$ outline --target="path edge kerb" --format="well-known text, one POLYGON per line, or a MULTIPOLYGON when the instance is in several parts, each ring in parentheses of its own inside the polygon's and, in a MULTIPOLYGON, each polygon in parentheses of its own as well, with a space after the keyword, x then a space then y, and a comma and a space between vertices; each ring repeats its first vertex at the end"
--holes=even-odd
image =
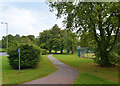
MULTIPOLYGON (((79 74, 78 74, 76 79, 74 80, 72 84, 76 83, 75 82, 78 78, 80 74, 80 70, 79 70, 76 68, 67 64, 60 60, 56 58, 58 60, 68 66, 78 71, 79 74)), ((55 58, 53 55, 52 56, 55 58)))
MULTIPOLYGON (((52 64, 53 65, 57 68, 57 70, 52 73, 49 74, 45 76, 40 78, 34 79, 35 80, 43 78, 47 76, 49 76, 58 71, 58 69, 53 63, 48 57, 49 55, 47 57, 48 59, 52 64)), ((20 85, 33 81, 34 80, 32 80, 19 84, 20 85)), ((50 55, 51 55, 51 54, 50 53, 50 55)))

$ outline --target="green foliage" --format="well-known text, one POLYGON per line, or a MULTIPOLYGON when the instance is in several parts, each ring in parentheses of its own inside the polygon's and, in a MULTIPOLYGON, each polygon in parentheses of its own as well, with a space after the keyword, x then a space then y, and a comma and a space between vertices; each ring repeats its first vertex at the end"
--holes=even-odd
MULTIPOLYGON (((9 34, 8 36, 3 36, 1 42, 2 42, 2 48, 6 48, 7 45, 7 38, 8 38, 8 47, 13 46, 14 44, 16 44, 16 43, 29 43, 29 44, 32 43, 32 44, 37 44, 37 40, 35 39, 34 35, 22 36, 20 38, 19 34, 16 34, 14 37, 13 35, 9 34)), ((1 44, 1 43, 0 44, 1 44)), ((1 46, 1 45, 0 45, 1 46)))
POLYGON ((42 49, 52 50, 52 46, 51 37, 52 36, 50 32, 50 30, 45 30, 44 32, 40 33, 39 38, 39 44, 42 49))
POLYGON ((35 37, 34 35, 28 35, 27 37, 32 41, 34 41, 35 37))
POLYGON ((8 50, 9 57, 8 57, 10 65, 15 69, 18 69, 19 65, 18 67, 19 59, 18 47, 19 49, 20 47, 20 59, 21 69, 32 68, 36 68, 36 67, 40 60, 40 50, 37 46, 33 45, 25 44, 21 44, 19 45, 15 45, 10 47, 8 50))
POLYGON ((88 48, 94 50, 95 49, 97 45, 92 35, 93 34, 91 34, 87 32, 86 32, 82 34, 80 40, 80 46, 86 48, 88 48))
MULTIPOLYGON (((71 30, 76 30, 77 32, 80 36, 85 34, 87 32, 89 33, 91 38, 93 39, 92 42, 93 43, 95 43, 95 46, 91 46, 95 48, 96 58, 99 58, 100 62, 96 61, 97 62, 102 66, 106 66, 111 65, 117 62, 110 61, 112 60, 108 58, 113 58, 110 53, 113 51, 116 44, 117 43, 118 45, 117 39, 119 38, 120 34, 120 14, 120 2, 116 3, 112 2, 104 3, 106 2, 101 3, 97 2, 87 3, 89 2, 83 3, 84 2, 75 3, 77 2, 62 3, 50 2, 49 7, 50 5, 51 11, 57 10, 57 17, 59 18, 63 15, 65 15, 64 22, 65 26, 71 30)), ((87 45, 85 42, 84 46, 88 46, 87 45)), ((84 35, 82 39, 81 37, 82 41, 84 39, 84 35)), ((84 43, 83 41, 82 45, 84 43)), ((88 42, 87 40, 85 41, 88 42)), ((113 54, 115 54, 114 52, 113 54)))
POLYGON ((66 31, 67 30, 61 30, 56 24, 49 30, 45 30, 44 32, 40 33, 39 40, 40 47, 43 49, 47 49, 51 54, 51 50, 52 50, 56 51, 54 52, 57 53, 57 51, 61 51, 62 54, 63 52, 64 48, 65 49, 69 51, 68 54, 71 50, 73 53, 76 47, 76 43, 77 41, 76 36, 73 32, 72 34, 72 31, 67 31, 68 32, 66 36, 66 31))
POLYGON ((30 39, 26 36, 22 36, 20 39, 20 43, 31 43, 30 39))
POLYGON ((17 43, 14 44, 8 48, 7 52, 8 54, 12 54, 13 52, 19 48, 19 44, 17 43))
POLYGON ((61 44, 60 39, 56 37, 54 38, 53 39, 53 44, 52 48, 55 52, 56 51, 60 50, 61 44))
POLYGON ((61 40, 59 39, 61 39, 60 35, 62 30, 56 25, 58 24, 56 24, 49 30, 45 30, 44 32, 40 33, 39 41, 40 43, 41 48, 46 49, 51 53, 51 51, 52 49, 56 51, 60 50, 61 46, 61 40))
POLYGON ((47 54, 47 50, 45 49, 40 49, 42 55, 46 55, 47 54))
POLYGON ((63 40, 64 47, 67 51, 68 54, 70 51, 72 51, 72 53, 76 50, 77 46, 78 39, 77 38, 75 34, 70 31, 67 30, 64 35, 64 42, 63 40))

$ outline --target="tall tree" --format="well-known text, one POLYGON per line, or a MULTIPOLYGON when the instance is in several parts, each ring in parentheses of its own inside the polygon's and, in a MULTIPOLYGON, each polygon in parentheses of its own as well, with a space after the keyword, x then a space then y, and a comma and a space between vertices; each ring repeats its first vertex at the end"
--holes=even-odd
POLYGON ((35 37, 34 35, 28 35, 27 37, 32 41, 34 41, 35 37))
POLYGON ((91 34, 87 32, 86 32, 82 34, 80 38, 80 44, 78 44, 82 47, 87 48, 94 50, 97 46, 97 45, 92 35, 93 34, 91 34))
POLYGON ((55 52, 56 54, 58 50, 62 50, 63 49, 61 45, 61 41, 62 43, 61 38, 61 34, 62 30, 59 28, 57 24, 56 24, 49 30, 45 30, 45 31, 40 33, 39 40, 41 48, 47 49, 49 52, 50 54, 52 49, 56 51, 55 52))
POLYGON ((55 50, 55 53, 58 53, 56 52, 61 50, 61 54, 63 49, 62 42, 62 31, 58 26, 56 23, 51 29, 51 32, 50 33, 52 34, 52 38, 53 42, 52 41, 53 45, 53 50, 55 50))
POLYGON ((67 51, 68 54, 71 50, 72 51, 72 55, 73 54, 77 46, 76 43, 77 41, 75 33, 72 33, 70 30, 66 30, 64 36, 64 49, 68 50, 67 51))
POLYGON ((64 39, 65 31, 66 30, 61 30, 60 35, 59 39, 60 37, 60 52, 63 53, 64 47, 64 43, 65 37, 64 39))
POLYGON ((94 2, 90 3, 78 2, 74 3, 76 2, 63 3, 65 2, 56 3, 58 2, 50 2, 49 7, 50 5, 51 11, 57 10, 57 17, 59 18, 63 15, 65 18, 64 22, 67 28, 74 30, 74 28, 77 28, 77 32, 80 34, 83 34, 85 32, 89 32, 93 37, 97 45, 96 50, 95 48, 95 53, 96 57, 94 61, 102 66, 111 66, 117 62, 116 60, 111 60, 115 58, 117 58, 111 54, 113 54, 112 52, 115 45, 117 41, 118 37, 120 34, 120 2, 116 3, 111 2, 101 3, 94 2), (114 34, 113 38, 110 37, 114 34))
POLYGON ((50 52, 48 53, 51 53, 52 47, 52 43, 51 39, 52 33, 51 35, 50 30, 45 30, 45 31, 40 33, 39 38, 39 43, 41 47, 41 48, 46 49, 50 52))

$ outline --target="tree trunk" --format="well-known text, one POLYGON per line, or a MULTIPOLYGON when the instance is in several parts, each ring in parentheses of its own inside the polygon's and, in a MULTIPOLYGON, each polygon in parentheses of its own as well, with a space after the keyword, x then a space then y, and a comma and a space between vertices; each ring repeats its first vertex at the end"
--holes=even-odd
POLYGON ((67 53, 71 52, 69 51, 71 50, 67 50, 67 53))
POLYGON ((49 50, 50 55, 51 54, 51 50, 49 50))
POLYGON ((63 54, 63 50, 61 48, 61 54, 63 54))
POLYGON ((108 59, 108 55, 109 54, 105 53, 101 56, 101 61, 102 61, 100 65, 103 67, 108 67, 113 66, 110 62, 109 57, 108 59))
POLYGON ((120 51, 119 54, 120 56, 120 51))
POLYGON ((57 51, 54 52, 57 53, 57 51))
POLYGON ((98 51, 100 55, 100 59, 101 57, 100 61, 101 60, 99 64, 101 65, 99 66, 106 67, 112 66, 112 63, 111 65, 108 55, 109 57, 109 52, 107 52, 107 50, 105 48, 106 45, 105 42, 101 42, 98 47, 98 51))
POLYGON ((72 55, 74 53, 73 49, 72 51, 72 55))

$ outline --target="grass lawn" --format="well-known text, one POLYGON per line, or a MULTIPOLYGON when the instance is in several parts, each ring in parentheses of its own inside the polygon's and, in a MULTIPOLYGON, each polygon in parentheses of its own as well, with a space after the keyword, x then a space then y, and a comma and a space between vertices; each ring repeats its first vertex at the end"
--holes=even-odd
POLYGON ((2 58, 0 56, 0 86, 2 85, 2 58))
POLYGON ((6 50, 1 48, 0 47, 0 52, 6 52, 6 50))
POLYGON ((27 69, 21 70, 21 74, 19 76, 18 71, 19 70, 16 70, 12 69, 8 62, 8 60, 6 56, 2 57, 2 84, 19 84, 33 80, 38 79, 36 78, 41 78, 50 74, 56 71, 57 71, 57 69, 47 57, 47 55, 43 55, 41 56, 42 58, 40 63, 39 63, 37 68, 35 69, 27 69))
POLYGON ((80 58, 77 56, 77 53, 73 55, 65 54, 54 54, 53 56, 59 60, 73 67, 78 69, 80 72, 80 73, 77 79, 74 83, 75 84, 118 84, 118 66, 109 68, 103 67, 101 67, 94 63, 92 59, 80 58))

